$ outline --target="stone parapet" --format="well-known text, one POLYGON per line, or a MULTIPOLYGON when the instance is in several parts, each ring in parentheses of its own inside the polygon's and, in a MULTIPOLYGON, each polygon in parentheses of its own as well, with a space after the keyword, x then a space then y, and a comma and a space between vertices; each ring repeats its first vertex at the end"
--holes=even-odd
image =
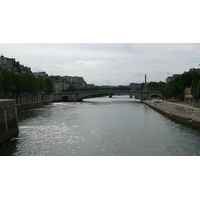
POLYGON ((0 109, 2 109, 15 106, 16 102, 16 100, 12 99, 0 99, 0 109))
POLYGON ((19 133, 18 122, 17 109, 15 106, 15 100, 7 100, 3 99, 5 100, 0 100, 0 143, 2 143, 11 138, 19 133))

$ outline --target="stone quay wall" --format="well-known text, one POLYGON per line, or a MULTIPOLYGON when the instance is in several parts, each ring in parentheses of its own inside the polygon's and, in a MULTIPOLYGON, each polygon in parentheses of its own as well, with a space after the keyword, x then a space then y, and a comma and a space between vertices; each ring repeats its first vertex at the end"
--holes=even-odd
POLYGON ((38 102, 46 101, 50 100, 50 95, 44 94, 25 94, 18 96, 16 99, 16 104, 25 104, 29 103, 38 102))
POLYGON ((168 102, 160 100, 147 100, 142 102, 144 103, 153 109, 175 120, 185 124, 185 125, 189 125, 200 128, 200 109, 192 106, 190 106, 184 103, 176 103, 168 102))
MULTIPOLYGON (((13 97, 12 100, 10 95, 9 97, 8 95, 7 100, 11 100, 15 101, 17 109, 19 110, 31 108, 47 104, 54 102, 53 96, 50 94, 51 95, 43 94, 22 94, 17 97, 13 97)), ((2 101, 6 100, 2 98, 3 97, 1 96, 0 100, 2 101)), ((5 107, 5 103, 4 101, 4 105, 5 107)))
POLYGON ((40 94, 42 95, 25 95, 21 96, 16 99, 0 99, 0 144, 5 142, 5 141, 10 139, 15 136, 18 135, 19 131, 18 124, 18 118, 17 111, 20 110, 32 108, 55 102, 52 98, 52 95, 46 95, 40 94))
POLYGON ((15 100, 5 99, 1 100, 0 101, 0 143, 2 143, 18 134, 19 133, 18 122, 17 109, 15 105, 15 100))
POLYGON ((54 101, 52 95, 36 94, 32 94, 34 95, 23 95, 17 98, 16 101, 16 106, 18 110, 26 109, 35 107, 40 106, 51 103, 55 102, 54 101))

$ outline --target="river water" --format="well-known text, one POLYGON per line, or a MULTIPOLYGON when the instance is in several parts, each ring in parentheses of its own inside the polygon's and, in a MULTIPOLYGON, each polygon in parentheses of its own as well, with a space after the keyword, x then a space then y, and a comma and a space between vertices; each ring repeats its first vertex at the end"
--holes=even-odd
POLYGON ((124 96, 113 96, 113 98, 104 97, 84 100, 84 102, 72 103, 55 103, 37 108, 24 110, 19 112, 19 135, 8 142, 0 146, 0 155, 36 156, 128 156, 185 156, 200 155, 200 130, 178 123, 159 113, 153 110, 138 100, 124 96))

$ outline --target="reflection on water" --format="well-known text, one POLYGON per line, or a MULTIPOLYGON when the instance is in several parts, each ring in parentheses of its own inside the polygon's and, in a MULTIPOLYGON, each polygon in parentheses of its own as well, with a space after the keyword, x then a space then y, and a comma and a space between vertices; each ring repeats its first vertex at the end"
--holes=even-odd
POLYGON ((200 155, 200 139, 199 130, 188 127, 175 122, 148 107, 139 101, 127 96, 115 96, 112 98, 104 97, 100 98, 88 99, 80 103, 56 103, 38 108, 25 110, 19 112, 19 127, 20 131, 19 136, 13 139, 0 147, 0 155, 64 155, 81 156, 86 155, 90 156, 103 155, 125 156, 156 155, 200 155))

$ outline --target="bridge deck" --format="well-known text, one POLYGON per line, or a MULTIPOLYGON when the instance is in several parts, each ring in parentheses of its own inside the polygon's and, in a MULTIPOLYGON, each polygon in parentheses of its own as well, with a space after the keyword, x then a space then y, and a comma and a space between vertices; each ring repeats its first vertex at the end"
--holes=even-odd
POLYGON ((102 90, 98 91, 86 91, 72 92, 68 92, 54 93, 53 95, 53 99, 57 101, 63 101, 63 98, 65 99, 64 101, 82 101, 82 99, 87 98, 97 97, 99 95, 111 96, 115 94, 122 94, 126 95, 135 96, 135 98, 140 99, 148 99, 152 96, 154 95, 162 97, 161 93, 158 91, 146 91, 124 90, 102 90))

